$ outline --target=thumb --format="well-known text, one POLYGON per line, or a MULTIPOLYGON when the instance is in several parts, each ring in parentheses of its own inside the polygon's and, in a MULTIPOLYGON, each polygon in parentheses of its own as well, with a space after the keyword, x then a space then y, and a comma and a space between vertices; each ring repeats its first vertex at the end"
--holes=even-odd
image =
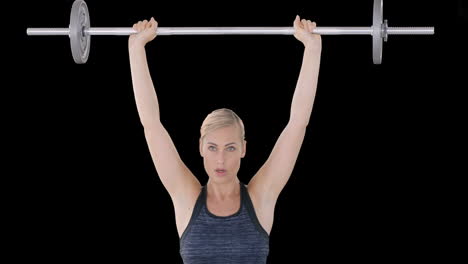
POLYGON ((293 25, 294 25, 294 29, 295 28, 297 27, 299 22, 300 22, 300 18, 299 15, 296 15, 293 25))

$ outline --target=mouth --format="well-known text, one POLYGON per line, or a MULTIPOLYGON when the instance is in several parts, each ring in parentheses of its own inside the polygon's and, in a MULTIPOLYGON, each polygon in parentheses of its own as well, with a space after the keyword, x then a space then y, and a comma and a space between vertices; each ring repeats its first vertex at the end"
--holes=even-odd
POLYGON ((226 170, 222 169, 216 169, 215 171, 218 176, 222 176, 226 174, 226 170))

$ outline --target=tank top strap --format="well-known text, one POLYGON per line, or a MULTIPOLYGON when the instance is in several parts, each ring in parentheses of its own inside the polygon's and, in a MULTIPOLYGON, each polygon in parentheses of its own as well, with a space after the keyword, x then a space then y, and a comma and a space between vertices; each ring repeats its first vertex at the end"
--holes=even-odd
POLYGON ((257 230, 267 239, 269 239, 269 235, 266 231, 261 225, 258 219, 252 202, 250 196, 249 196, 247 187, 243 184, 241 184, 241 190, 242 194, 240 194, 244 197, 243 200, 244 206, 248 213, 257 230))
POLYGON ((194 210, 193 209, 192 217, 195 218, 199 213, 205 203, 206 197, 206 185, 201 187, 201 191, 197 199, 194 210))
POLYGON ((196 201, 195 206, 192 213, 191 217, 188 224, 185 229, 180 238, 180 241, 182 241, 185 237, 189 229, 194 221, 198 216, 199 215, 202 208, 205 203, 204 196, 206 192, 205 187, 206 186, 202 186, 201 191, 196 201))

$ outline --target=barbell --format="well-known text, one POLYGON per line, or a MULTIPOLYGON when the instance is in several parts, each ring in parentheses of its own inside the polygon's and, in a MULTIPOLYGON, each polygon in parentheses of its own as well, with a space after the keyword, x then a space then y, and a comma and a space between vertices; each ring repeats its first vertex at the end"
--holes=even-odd
MULTIPOLYGON (((118 27, 113 28, 95 27, 90 27, 90 15, 85 1, 81 0, 75 0, 71 9, 69 28, 27 28, 27 35, 32 36, 69 35, 72 54, 74 61, 79 64, 86 63, 90 52, 90 41, 92 35, 108 35, 127 36, 138 32, 131 27, 126 28, 118 27)), ((387 20, 383 20, 383 0, 374 0, 373 17, 373 25, 370 27, 316 27, 312 33, 323 35, 372 35, 373 64, 382 64, 382 56, 383 42, 388 40, 388 35, 434 35, 434 27, 389 27, 387 20)), ((172 35, 293 35, 295 31, 294 27, 157 27, 157 36, 172 35)))

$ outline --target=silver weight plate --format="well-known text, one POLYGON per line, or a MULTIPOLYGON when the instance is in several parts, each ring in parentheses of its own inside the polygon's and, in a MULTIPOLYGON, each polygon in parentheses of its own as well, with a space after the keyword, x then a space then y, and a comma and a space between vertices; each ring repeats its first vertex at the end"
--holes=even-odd
POLYGON ((381 64, 382 62, 383 37, 382 33, 383 29, 382 30, 383 24, 383 0, 374 0, 373 21, 373 26, 372 24, 373 31, 372 35, 373 39, 373 60, 374 64, 381 64))
POLYGON ((72 6, 70 17, 70 29, 69 33, 71 49, 73 58, 76 64, 84 64, 87 60, 89 55, 90 47, 90 35, 85 34, 85 30, 90 28, 90 21, 89 12, 86 3, 82 0, 75 0, 72 6))

